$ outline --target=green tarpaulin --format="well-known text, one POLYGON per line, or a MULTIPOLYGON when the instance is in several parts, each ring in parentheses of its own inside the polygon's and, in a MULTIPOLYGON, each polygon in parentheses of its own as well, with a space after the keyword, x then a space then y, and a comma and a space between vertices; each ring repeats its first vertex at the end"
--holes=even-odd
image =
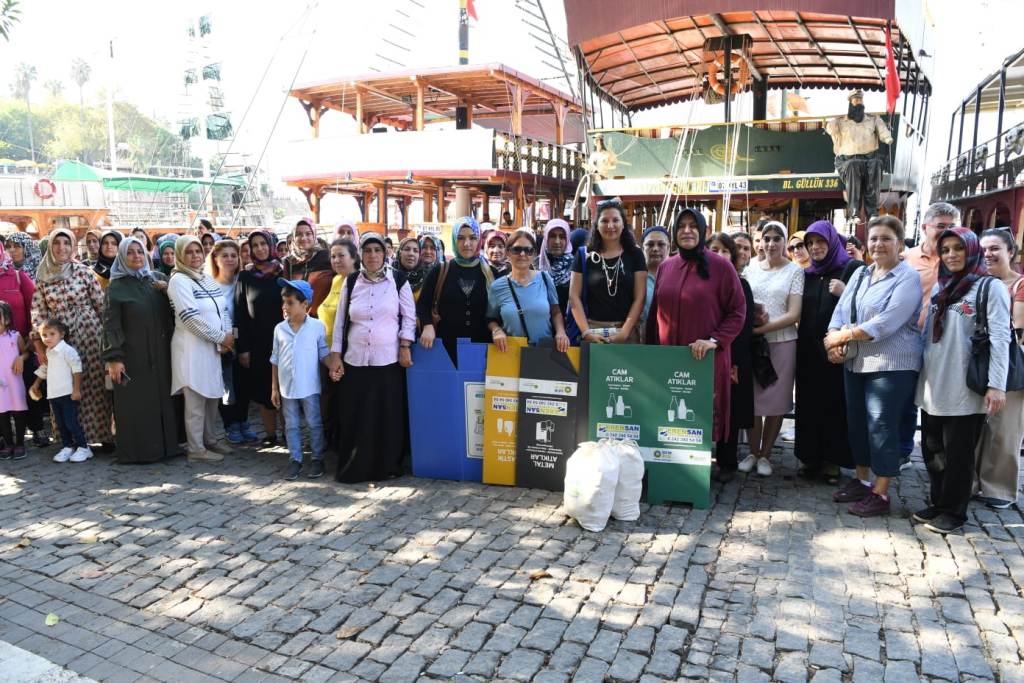
POLYGON ((77 161, 60 162, 52 179, 56 181, 84 181, 101 182, 105 189, 147 192, 161 192, 186 193, 195 188, 209 185, 223 187, 240 187, 245 185, 245 180, 234 178, 219 178, 213 181, 204 180, 199 178, 175 178, 118 172, 114 173, 103 169, 99 169, 77 161))

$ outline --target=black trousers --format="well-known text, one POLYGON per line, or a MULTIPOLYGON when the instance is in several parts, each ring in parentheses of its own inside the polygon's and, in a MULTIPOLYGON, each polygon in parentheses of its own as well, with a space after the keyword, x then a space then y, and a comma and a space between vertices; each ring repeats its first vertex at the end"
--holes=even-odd
POLYGON ((730 421, 730 427, 726 439, 718 441, 715 448, 715 459, 720 469, 724 471, 736 471, 738 467, 738 452, 739 432, 741 428, 738 425, 738 420, 734 419, 730 421))
POLYGON ((847 218, 860 217, 862 206, 868 219, 878 214, 879 202, 879 191, 882 169, 880 160, 874 156, 864 155, 846 156, 840 155, 835 158, 835 168, 843 183, 846 191, 847 207, 847 218))
POLYGON ((931 505, 941 512, 952 516, 961 521, 966 521, 966 513, 972 493, 975 474, 975 451, 985 418, 985 414, 975 414, 960 416, 933 416, 922 410, 921 416, 922 438, 922 454, 929 473, 931 505))
POLYGON ((8 411, 10 412, 0 413, 0 435, 4 439, 7 448, 18 447, 23 447, 26 425, 27 411, 8 411))

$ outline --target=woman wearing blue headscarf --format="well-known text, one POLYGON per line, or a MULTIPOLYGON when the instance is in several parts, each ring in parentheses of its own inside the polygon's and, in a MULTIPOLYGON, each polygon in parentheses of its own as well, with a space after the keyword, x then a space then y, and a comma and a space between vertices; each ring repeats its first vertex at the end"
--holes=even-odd
POLYGON ((102 359, 113 385, 113 406, 116 425, 116 456, 119 463, 150 463, 178 454, 175 412, 171 396, 170 343, 174 326, 166 291, 168 282, 163 274, 153 271, 143 242, 135 237, 127 237, 119 243, 117 255, 110 269, 110 281, 106 291, 107 303, 104 316, 102 359))
POLYGON ((474 342, 489 344, 492 340, 487 317, 488 292, 497 272, 480 257, 480 226, 473 217, 465 217, 457 220, 453 227, 452 242, 455 246, 455 254, 452 260, 443 263, 428 274, 417 302, 417 312, 422 328, 420 342, 424 348, 431 348, 436 338, 440 337, 454 363, 458 338, 468 338, 474 342))

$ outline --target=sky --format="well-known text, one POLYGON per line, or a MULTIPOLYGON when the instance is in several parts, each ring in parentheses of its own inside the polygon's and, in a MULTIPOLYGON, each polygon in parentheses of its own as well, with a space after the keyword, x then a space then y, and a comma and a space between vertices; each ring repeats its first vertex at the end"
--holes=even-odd
MULTIPOLYGON (((70 61, 79 56, 93 65, 93 77, 83 90, 87 101, 99 102, 109 82, 119 98, 134 102, 142 111, 171 125, 185 116, 187 100, 182 97, 184 72, 188 64, 186 26, 203 14, 210 16, 213 30, 209 53, 198 58, 222 63, 222 90, 237 133, 231 151, 246 153, 251 163, 260 157, 271 181, 277 181, 276 162, 288 153, 288 142, 311 135, 306 115, 297 101, 284 95, 291 84, 397 68, 451 65, 457 62, 458 0, 295 0, 288 2, 257 0, 181 0, 171 3, 118 0, 21 0, 22 16, 9 43, 0 43, 0 74, 10 74, 18 61, 33 63, 38 69, 37 97, 42 97, 42 84, 51 79, 63 80, 69 100, 77 98, 77 89, 70 77, 70 61), (108 58, 111 39, 114 46, 114 60, 108 58)), ((1019 14, 1017 0, 929 0, 928 5, 936 25, 927 28, 933 86, 928 173, 943 164, 951 112, 982 77, 997 69, 1002 59, 1024 47, 1016 22, 1005 20, 1019 14)), ((470 24, 470 61, 478 64, 498 61, 564 88, 560 73, 545 65, 515 0, 475 0, 480 21, 470 24)), ((803 91, 814 115, 837 113, 845 109, 845 95, 828 91, 803 91)), ((690 110, 677 106, 634 115, 634 124, 687 121, 690 110)), ((335 112, 326 113, 321 130, 322 136, 345 134, 355 129, 352 120, 335 112)), ((543 0, 554 33, 565 38, 565 13, 559 0, 543 0)), ((337 220, 351 208, 332 196, 324 202, 325 220, 337 220)), ((868 94, 867 108, 884 108, 884 96, 868 94)), ((694 115, 713 121, 721 114, 710 108, 694 115)), ((280 192, 299 194, 276 184, 280 192)))

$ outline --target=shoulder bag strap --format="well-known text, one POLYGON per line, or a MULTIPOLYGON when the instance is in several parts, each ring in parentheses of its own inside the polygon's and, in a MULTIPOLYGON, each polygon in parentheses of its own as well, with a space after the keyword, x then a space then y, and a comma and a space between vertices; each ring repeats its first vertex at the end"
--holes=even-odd
POLYGON ((851 326, 855 325, 857 321, 857 297, 859 293, 859 289, 865 274, 868 270, 868 266, 864 266, 858 275, 854 288, 853 294, 851 298, 851 326))
POLYGON ((506 283, 511 294, 516 307, 518 316, 523 329, 524 333, 528 341, 530 335, 523 310, 513 285, 511 275, 506 278, 506 283))
POLYGON ((494 279, 494 272, 489 264, 482 259, 481 258, 479 264, 484 276, 486 283, 486 287, 488 291, 494 279))
POLYGON ((343 364, 347 346, 348 334, 351 327, 349 313, 352 296, 358 275, 357 271, 347 276, 345 284, 346 292, 346 297, 343 315, 345 326, 341 346, 341 357, 343 364))
POLYGON ((448 273, 449 265, 447 261, 441 264, 433 296, 431 313, 433 323, 435 327, 435 333, 437 332, 436 328, 441 319, 439 311, 439 304, 443 287, 448 273))
POLYGON ((979 284, 978 296, 976 300, 975 326, 977 332, 986 335, 988 334, 987 307, 988 303, 990 285, 993 278, 987 276, 982 278, 979 284))

